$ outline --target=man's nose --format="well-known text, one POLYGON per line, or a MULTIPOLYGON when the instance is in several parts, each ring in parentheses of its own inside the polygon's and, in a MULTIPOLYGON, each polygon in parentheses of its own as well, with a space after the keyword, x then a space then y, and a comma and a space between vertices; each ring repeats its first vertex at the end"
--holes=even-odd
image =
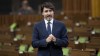
POLYGON ((48 12, 49 16, 51 13, 49 10, 48 12))

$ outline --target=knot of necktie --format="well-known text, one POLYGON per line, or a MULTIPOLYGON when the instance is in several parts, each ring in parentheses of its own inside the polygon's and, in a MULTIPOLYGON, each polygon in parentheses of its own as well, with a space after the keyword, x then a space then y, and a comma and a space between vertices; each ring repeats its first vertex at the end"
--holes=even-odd
POLYGON ((51 22, 49 20, 47 24, 50 24, 51 22))

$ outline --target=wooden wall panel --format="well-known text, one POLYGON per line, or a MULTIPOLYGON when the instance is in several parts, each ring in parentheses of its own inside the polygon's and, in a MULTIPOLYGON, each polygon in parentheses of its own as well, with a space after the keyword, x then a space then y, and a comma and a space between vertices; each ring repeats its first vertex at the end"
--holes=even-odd
POLYGON ((8 26, 9 25, 13 22, 13 18, 12 15, 0 15, 0 25, 3 26, 1 25, 5 26, 4 25, 8 26))
POLYGON ((100 0, 92 0, 92 16, 95 17, 100 17, 100 0))
MULTIPOLYGON (((22 26, 24 25, 24 26, 28 23, 26 22, 31 22, 33 24, 38 21, 42 20, 43 19, 41 15, 0 15, 0 26, 8 26, 14 22, 16 22, 22 26)), ((57 20, 62 20, 63 18, 63 16, 59 15, 55 15, 55 18, 59 19, 57 20)))
POLYGON ((91 0, 63 0, 64 5, 63 3, 63 9, 66 16, 73 18, 81 19, 82 17, 82 19, 86 18, 87 19, 90 15, 91 17, 91 7, 90 3, 91 5, 91 0))

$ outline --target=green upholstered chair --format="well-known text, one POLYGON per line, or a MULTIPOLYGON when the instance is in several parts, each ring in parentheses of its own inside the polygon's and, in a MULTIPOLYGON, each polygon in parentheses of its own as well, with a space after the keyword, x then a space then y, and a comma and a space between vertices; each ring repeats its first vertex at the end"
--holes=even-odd
POLYGON ((20 40, 23 36, 24 35, 19 34, 18 33, 14 39, 14 41, 20 40))
POLYGON ((98 28, 94 28, 93 32, 94 30, 96 33, 100 33, 100 29, 98 28))
POLYGON ((100 50, 97 55, 98 56, 100 56, 100 50))
POLYGON ((33 53, 34 51, 34 49, 31 45, 28 50, 29 53, 33 53))
POLYGON ((69 56, 70 50, 70 48, 62 48, 63 54, 63 56, 69 56))
POLYGON ((10 26, 10 30, 15 30, 15 29, 17 25, 17 23, 12 23, 10 26))
POLYGON ((19 53, 22 53, 27 51, 28 45, 23 44, 19 46, 19 53))
POLYGON ((2 43, 0 43, 0 49, 2 47, 2 43))
POLYGON ((80 42, 78 43, 86 43, 86 42, 88 39, 88 37, 79 37, 78 41, 80 42))
POLYGON ((67 30, 67 32, 72 32, 72 29, 70 28, 66 28, 67 30))

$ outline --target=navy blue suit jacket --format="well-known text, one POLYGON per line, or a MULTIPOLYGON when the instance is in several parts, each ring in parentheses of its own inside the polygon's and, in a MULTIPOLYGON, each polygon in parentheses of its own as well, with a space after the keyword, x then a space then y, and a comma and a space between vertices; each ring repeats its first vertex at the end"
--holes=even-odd
POLYGON ((34 25, 33 34, 32 41, 32 45, 34 48, 38 48, 38 54, 36 55, 41 56, 63 56, 62 47, 67 47, 68 45, 68 40, 66 28, 64 24, 56 20, 53 21, 53 26, 52 33, 56 38, 56 42, 47 43, 46 40, 46 39, 49 35, 47 32, 45 25, 45 23, 43 19, 42 21, 34 25))

